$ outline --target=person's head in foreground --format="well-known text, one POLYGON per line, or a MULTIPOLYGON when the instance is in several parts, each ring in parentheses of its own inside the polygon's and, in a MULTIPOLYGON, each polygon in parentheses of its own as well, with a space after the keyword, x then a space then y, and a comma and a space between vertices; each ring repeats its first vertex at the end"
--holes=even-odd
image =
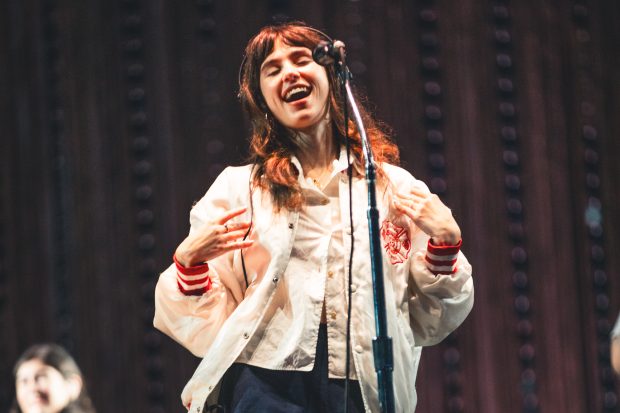
POLYGON ((84 386, 82 373, 74 360, 64 348, 55 344, 38 344, 30 347, 22 354, 15 364, 14 371, 16 396, 10 413, 95 413, 91 401, 84 386))

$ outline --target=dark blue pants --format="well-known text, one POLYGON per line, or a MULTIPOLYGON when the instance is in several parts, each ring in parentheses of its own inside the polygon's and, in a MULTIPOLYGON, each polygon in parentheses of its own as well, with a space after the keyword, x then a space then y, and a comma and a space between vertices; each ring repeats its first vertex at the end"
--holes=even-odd
MULTIPOLYGON (((328 379, 327 329, 325 325, 320 326, 314 369, 309 372, 272 370, 241 364, 233 364, 226 373, 223 378, 219 401, 226 413, 331 413, 339 413, 344 412, 344 379, 328 379)), ((349 413, 364 413, 364 408, 358 381, 352 379, 349 383, 349 413)))

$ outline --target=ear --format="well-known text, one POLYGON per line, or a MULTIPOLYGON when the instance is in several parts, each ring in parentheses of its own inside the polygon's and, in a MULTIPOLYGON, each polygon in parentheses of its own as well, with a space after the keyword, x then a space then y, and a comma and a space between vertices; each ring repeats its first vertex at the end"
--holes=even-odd
POLYGON ((76 400, 79 396, 81 392, 83 386, 83 382, 82 378, 78 375, 72 375, 66 379, 66 383, 69 395, 70 400, 72 401, 76 400))

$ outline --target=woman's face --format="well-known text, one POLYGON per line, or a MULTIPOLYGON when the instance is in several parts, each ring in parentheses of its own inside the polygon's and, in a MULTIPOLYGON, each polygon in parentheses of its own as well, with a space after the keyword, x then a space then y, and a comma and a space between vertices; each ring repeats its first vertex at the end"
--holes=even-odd
POLYGON ((303 130, 316 125, 320 121, 326 118, 327 104, 329 93, 329 84, 325 68, 314 62, 310 49, 304 47, 292 46, 277 40, 271 53, 267 56, 260 69, 260 88, 268 107, 277 120, 287 128, 299 130, 303 130))
POLYGON ((58 413, 72 401, 77 398, 81 390, 81 379, 76 376, 73 378, 65 379, 59 371, 52 367, 44 364, 41 360, 35 359, 31 359, 21 364, 16 375, 16 391, 17 401, 20 408, 24 413, 58 413))

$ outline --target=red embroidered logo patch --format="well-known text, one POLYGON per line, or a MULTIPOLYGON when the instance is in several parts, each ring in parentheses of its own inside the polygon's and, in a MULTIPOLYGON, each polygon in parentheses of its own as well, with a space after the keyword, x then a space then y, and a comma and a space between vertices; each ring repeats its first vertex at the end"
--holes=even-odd
POLYGON ((403 263, 408 258, 411 248, 411 242, 405 228, 398 226, 387 220, 384 220, 380 229, 380 233, 384 243, 384 248, 390 258, 391 264, 396 264, 403 263))

